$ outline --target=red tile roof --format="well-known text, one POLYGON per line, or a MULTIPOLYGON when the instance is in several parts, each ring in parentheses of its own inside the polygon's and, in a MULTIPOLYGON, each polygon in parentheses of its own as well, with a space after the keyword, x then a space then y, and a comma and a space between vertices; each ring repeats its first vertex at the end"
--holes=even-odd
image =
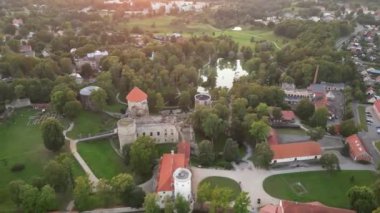
POLYGON ((361 139, 355 134, 346 138, 346 142, 348 143, 350 150, 350 154, 353 159, 357 161, 366 161, 371 162, 372 160, 371 156, 368 154, 365 148, 362 143, 361 139))
POLYGON ((134 87, 129 93, 126 98, 127 101, 134 102, 140 102, 146 100, 147 100, 148 97, 147 94, 137 87, 134 87))
POLYGON ((186 155, 185 156, 185 164, 186 164, 185 166, 187 167, 189 163, 190 157, 190 143, 187 142, 187 141, 183 141, 177 144, 177 153, 182 154, 186 155))
POLYGON ((315 98, 314 102, 315 108, 319 109, 317 108, 327 107, 328 101, 326 95, 323 93, 315 93, 315 98))
POLYGON ((292 143, 284 144, 272 145, 270 146, 274 154, 273 160, 279 159, 300 157, 313 156, 321 155, 322 151, 319 143, 312 141, 305 141, 307 142, 292 143))
POLYGON ((173 175, 174 171, 178 168, 184 168, 186 167, 186 163, 185 154, 164 154, 161 159, 160 162, 159 171, 157 181, 157 185, 156 192, 165 191, 172 191, 173 189, 173 175))
POLYGON ((285 110, 281 111, 282 115, 282 119, 288 121, 293 121, 295 119, 295 115, 294 112, 289 110, 290 111, 286 111, 285 110))
POLYGON ((378 111, 376 112, 380 112, 380 100, 376 100, 374 103, 373 107, 374 105, 374 108, 378 111))
POLYGON ((270 146, 271 145, 275 145, 279 144, 279 140, 277 132, 275 129, 271 128, 267 140, 270 146))

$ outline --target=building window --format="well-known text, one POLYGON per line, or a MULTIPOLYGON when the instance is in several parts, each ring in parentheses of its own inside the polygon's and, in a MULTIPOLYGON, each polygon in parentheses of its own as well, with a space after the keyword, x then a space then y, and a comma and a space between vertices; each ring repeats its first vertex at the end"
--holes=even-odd
POLYGON ((319 157, 315 156, 315 160, 316 159, 319 157))
POLYGON ((274 160, 273 163, 277 163, 277 160, 274 160))
POLYGON ((165 132, 165 136, 167 136, 167 132, 165 132))
POLYGON ((174 134, 172 131, 171 133, 172 137, 174 134))
POLYGON ((150 132, 150 136, 153 136, 153 132, 150 132))
POLYGON ((295 158, 294 161, 297 161, 297 158, 295 158))
POLYGON ((146 135, 144 131, 143 134, 144 137, 146 135))
POLYGON ((157 136, 160 136, 160 132, 157 132, 157 136))

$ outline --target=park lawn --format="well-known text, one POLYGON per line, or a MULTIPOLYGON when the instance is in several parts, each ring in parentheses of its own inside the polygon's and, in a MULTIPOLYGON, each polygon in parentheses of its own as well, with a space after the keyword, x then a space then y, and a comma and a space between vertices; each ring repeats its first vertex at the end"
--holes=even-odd
POLYGON ((106 139, 101 140, 82 142, 78 143, 77 146, 78 152, 94 173, 96 177, 110 179, 115 176, 119 174, 127 171, 127 168, 123 162, 122 158, 118 155, 112 147, 110 140, 106 139))
POLYGON ((210 183, 211 187, 216 188, 214 187, 223 188, 227 188, 231 190, 232 192, 232 194, 231 201, 236 199, 236 198, 239 194, 241 192, 241 188, 239 184, 234 180, 229 178, 214 176, 206 178, 203 180, 202 180, 198 187, 205 183, 210 183))
POLYGON ((301 202, 307 202, 318 201, 329 206, 341 208, 349 208, 349 203, 346 194, 347 192, 352 186, 357 185, 361 186, 364 185, 369 186, 373 184, 377 178, 376 174, 370 171, 343 171, 330 174, 325 171, 314 171, 312 172, 291 173, 271 176, 264 180, 263 186, 265 191, 270 195, 277 198, 301 202), (349 181, 353 175, 354 179, 354 182, 349 181), (301 187, 296 183, 301 183, 301 187))
POLYGON ((368 125, 367 127, 366 117, 365 106, 360 106, 362 105, 358 106, 358 110, 360 121, 361 126, 363 130, 368 131, 368 125))
POLYGON ((68 132, 68 136, 71 138, 81 138, 97 134, 98 133, 105 132, 114 129, 116 126, 117 119, 113 118, 106 114, 102 112, 94 112, 86 111, 82 110, 79 114, 74 120, 74 127, 72 131, 68 132))
POLYGON ((106 105, 104 109, 104 110, 109 112, 120 113, 121 109, 125 109, 128 107, 125 105, 123 105, 119 103, 114 103, 116 104, 106 105))

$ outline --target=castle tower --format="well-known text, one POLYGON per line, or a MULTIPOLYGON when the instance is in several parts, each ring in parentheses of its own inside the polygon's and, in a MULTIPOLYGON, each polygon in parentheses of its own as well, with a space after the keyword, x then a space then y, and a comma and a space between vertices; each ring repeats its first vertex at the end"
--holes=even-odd
POLYGON ((199 93, 201 94, 197 94, 194 96, 195 108, 198 106, 211 106, 212 102, 211 100, 211 96, 207 93, 199 93))
POLYGON ((149 115, 149 110, 147 98, 148 100, 148 98, 147 94, 137 87, 134 87, 129 93, 126 97, 127 102, 128 104, 128 108, 126 113, 131 117, 140 117, 149 115))
POLYGON ((185 198, 185 199, 191 203, 192 199, 191 188, 191 180, 192 174, 190 170, 185 168, 179 168, 175 170, 173 174, 174 184, 174 195, 176 196, 179 194, 185 198))
POLYGON ((118 138, 119 136, 120 152, 121 152, 124 145, 129 144, 131 144, 137 139, 136 134, 136 124, 134 119, 127 118, 123 118, 117 122, 118 138))

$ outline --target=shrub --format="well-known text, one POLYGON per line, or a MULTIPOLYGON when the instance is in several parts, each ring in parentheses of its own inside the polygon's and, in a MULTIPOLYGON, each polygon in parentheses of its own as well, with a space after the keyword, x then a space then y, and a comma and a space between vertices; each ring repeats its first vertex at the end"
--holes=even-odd
POLYGON ((14 164, 11 168, 11 172, 17 172, 21 171, 25 169, 25 165, 23 164, 14 164))

